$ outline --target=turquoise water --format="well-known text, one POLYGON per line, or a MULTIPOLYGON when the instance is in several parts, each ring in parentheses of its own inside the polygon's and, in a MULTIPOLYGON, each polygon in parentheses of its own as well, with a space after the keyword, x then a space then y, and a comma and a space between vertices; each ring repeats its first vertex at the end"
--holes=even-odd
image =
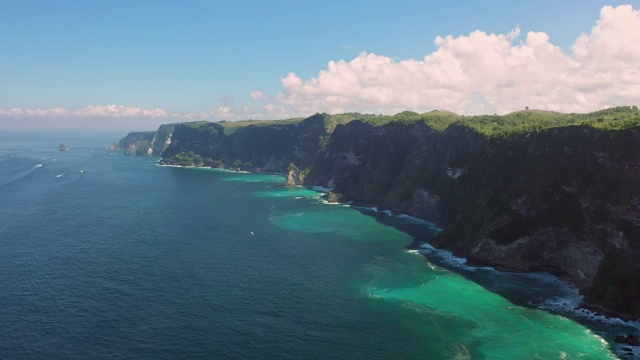
POLYGON ((230 173, 207 169, 159 167, 156 158, 128 157, 105 150, 117 137, 95 136, 40 136, 12 134, 1 139, 0 151, 0 359, 49 358, 124 358, 340 359, 616 359, 609 341, 622 327, 585 321, 581 324, 562 315, 522 306, 539 295, 552 299, 572 293, 548 277, 501 274, 488 269, 467 268, 443 252, 427 249, 407 250, 415 239, 427 240, 437 232, 430 224, 340 205, 325 205, 317 192, 302 188, 284 188, 282 175, 230 173), (64 153, 56 149, 62 141, 70 148, 64 153))

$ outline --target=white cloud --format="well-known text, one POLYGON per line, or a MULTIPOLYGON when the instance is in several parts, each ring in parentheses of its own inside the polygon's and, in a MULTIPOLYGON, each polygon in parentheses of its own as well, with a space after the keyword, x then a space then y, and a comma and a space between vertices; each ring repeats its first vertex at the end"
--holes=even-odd
POLYGON ((270 98, 269 96, 265 94, 261 91, 255 91, 251 92, 250 96, 252 100, 257 101, 269 100, 270 98))
POLYGON ((168 115, 164 109, 145 109, 134 107, 128 107, 120 105, 110 105, 100 106, 88 105, 83 108, 72 110, 61 108, 39 109, 27 109, 13 108, 8 110, 0 109, 0 116, 29 117, 133 117, 163 117, 168 115))
POLYGON ((546 33, 530 31, 523 38, 519 25, 506 34, 490 34, 477 30, 467 35, 438 37, 433 41, 438 49, 420 59, 397 60, 383 55, 363 52, 353 59, 332 61, 313 78, 304 79, 292 72, 281 80, 281 90, 274 96, 255 90, 249 94, 255 107, 231 106, 230 98, 221 98, 223 106, 211 112, 171 113, 163 109, 147 109, 117 105, 90 105, 74 110, 60 108, 42 109, 0 109, 0 127, 12 127, 6 122, 26 122, 43 124, 48 119, 64 119, 70 124, 118 124, 130 127, 154 126, 160 123, 199 120, 275 119, 309 115, 318 112, 338 113, 351 112, 397 113, 406 110, 422 112, 437 109, 444 109, 463 114, 501 114, 528 107, 566 112, 585 112, 618 105, 640 105, 640 39, 640 12, 629 5, 615 7, 605 6, 601 10, 599 19, 590 32, 580 35, 568 53, 553 44, 546 33))
POLYGON ((88 105, 82 108, 73 110, 62 108, 36 109, 23 109, 17 108, 7 109, 0 109, 0 128, 15 129, 22 128, 43 129, 66 128, 93 128, 97 129, 120 128, 129 128, 135 123, 156 125, 167 120, 172 115, 161 109, 146 109, 135 107, 128 107, 120 105, 88 105))
POLYGON ((269 108, 279 106, 280 111, 306 113, 321 111, 336 113, 348 111, 393 113, 405 110, 426 111, 434 109, 446 109, 463 114, 504 113, 528 107, 568 112, 585 112, 610 106, 640 103, 640 46, 640 12, 627 5, 614 8, 607 6, 602 8, 599 20, 590 33, 581 35, 576 41, 570 53, 566 53, 549 41, 549 36, 542 32, 528 32, 523 40, 516 42, 522 32, 518 26, 506 35, 476 31, 464 36, 436 37, 437 50, 420 60, 412 59, 397 61, 389 57, 364 52, 350 61, 330 61, 326 69, 320 71, 316 77, 305 80, 290 72, 281 82, 282 88, 269 108))

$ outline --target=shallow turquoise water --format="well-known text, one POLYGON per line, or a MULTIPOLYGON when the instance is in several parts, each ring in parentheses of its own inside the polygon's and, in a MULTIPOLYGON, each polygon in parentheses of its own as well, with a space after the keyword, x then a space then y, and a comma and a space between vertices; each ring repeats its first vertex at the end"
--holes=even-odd
POLYGON ((416 236, 425 241, 436 232, 430 225, 321 202, 319 193, 303 188, 284 188, 282 176, 223 172, 213 170, 160 167, 154 158, 128 157, 104 149, 113 140, 97 137, 14 137, 3 139, 0 155, 0 279, 0 358, 181 358, 492 359, 615 359, 606 340, 615 332, 589 328, 559 315, 516 305, 509 299, 526 299, 537 285, 550 296, 556 288, 532 278, 510 281, 491 271, 454 272, 443 262, 406 250, 416 236), (56 148, 63 141, 71 150, 61 153, 56 148))

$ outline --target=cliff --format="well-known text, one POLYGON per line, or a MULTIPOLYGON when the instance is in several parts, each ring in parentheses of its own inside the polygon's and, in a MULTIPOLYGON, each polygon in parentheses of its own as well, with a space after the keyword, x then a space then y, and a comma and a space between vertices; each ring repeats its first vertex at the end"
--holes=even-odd
POLYGON ((449 249, 475 263, 512 271, 547 271, 578 286, 588 303, 617 314, 640 315, 640 224, 640 114, 636 107, 618 107, 587 114, 563 114, 531 110, 500 116, 463 117, 440 110, 424 114, 405 112, 390 117, 354 114, 317 114, 306 119, 274 122, 218 123, 203 122, 178 124, 165 137, 154 133, 131 133, 119 145, 126 149, 131 143, 144 150, 145 140, 154 155, 157 143, 169 144, 162 153, 163 164, 222 167, 237 169, 287 173, 288 185, 319 185, 334 189, 330 201, 347 201, 387 209, 436 222, 444 230, 432 241, 440 247, 449 249))
POLYGON ((585 126, 572 126, 514 135, 504 138, 489 138, 468 127, 453 125, 439 133, 423 122, 411 124, 393 123, 377 127, 357 121, 336 128, 325 151, 320 154, 304 182, 330 187, 342 195, 342 200, 380 207, 435 221, 444 229, 434 241, 438 246, 449 249, 475 263, 512 271, 548 271, 580 287, 587 300, 613 312, 640 315, 640 264, 636 261, 640 252, 640 160, 640 131, 637 127, 619 131, 604 131, 585 126))
POLYGON ((312 165, 323 145, 324 141, 328 135, 326 127, 326 115, 317 114, 300 121, 266 126, 252 125, 240 128, 227 135, 223 126, 218 123, 189 123, 177 125, 171 139, 171 143, 163 153, 162 163, 168 164, 221 167, 255 171, 260 172, 277 172, 284 173, 288 170, 290 162, 303 169, 312 165))
POLYGON ((130 153, 134 153, 138 155, 157 156, 161 155, 171 142, 172 134, 176 125, 177 124, 166 124, 161 126, 155 131, 132 132, 118 142, 118 147, 130 153))

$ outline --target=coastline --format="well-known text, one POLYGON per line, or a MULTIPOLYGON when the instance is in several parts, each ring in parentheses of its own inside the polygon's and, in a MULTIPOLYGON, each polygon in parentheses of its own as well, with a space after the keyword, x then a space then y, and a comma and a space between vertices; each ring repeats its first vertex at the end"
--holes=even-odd
MULTIPOLYGON (((406 247, 410 251, 416 251, 428 259, 426 249, 443 254, 447 254, 448 264, 452 269, 459 268, 472 271, 480 269, 490 269, 499 273, 524 275, 537 274, 546 274, 554 279, 554 281, 563 283, 568 288, 578 291, 576 286, 548 272, 524 272, 483 264, 477 264, 457 255, 452 251, 443 248, 439 248, 424 240, 414 239, 414 242, 406 247)), ((432 221, 415 217, 405 213, 396 213, 389 209, 381 209, 375 205, 366 205, 351 201, 345 202, 331 202, 327 200, 328 194, 334 189, 316 185, 296 185, 322 194, 322 203, 328 205, 338 205, 351 207, 364 213, 372 212, 427 226, 432 230, 440 231, 444 229, 432 221)), ((636 329, 640 332, 640 319, 626 316, 609 311, 596 305, 584 302, 584 296, 578 294, 580 302, 572 309, 576 315, 585 316, 593 320, 606 321, 610 320, 636 329)), ((158 166, 180 168, 204 169, 227 173, 258 174, 267 174, 285 176, 287 174, 274 172, 255 172, 203 166, 189 166, 158 163, 158 166)), ((531 303, 532 307, 546 309, 538 304, 531 303)), ((564 308, 563 313, 568 311, 564 308)), ((283 184, 282 186, 292 186, 283 184)))
MULTIPOLYGON (((242 170, 236 170, 221 168, 217 168, 205 166, 187 166, 183 165, 167 164, 162 164, 160 160, 157 164, 157 165, 163 167, 183 168, 202 169, 207 169, 215 171, 231 173, 243 173, 250 174, 253 172, 242 170)), ((284 174, 274 173, 269 173, 267 174, 273 174, 282 175, 284 174)))
MULTIPOLYGON (((510 278, 529 278, 542 283, 553 284, 564 291, 564 297, 544 296, 540 295, 525 301, 515 301, 499 291, 496 293, 507 298, 516 305, 546 311, 569 318, 586 326, 591 325, 620 328, 623 332, 618 331, 619 336, 640 334, 640 319, 629 317, 604 310, 594 305, 586 303, 578 288, 572 284, 548 272, 522 272, 512 271, 482 264, 475 264, 449 250, 439 248, 426 241, 414 237, 414 242, 406 247, 406 251, 424 257, 428 262, 465 276, 471 273, 485 272, 495 274, 501 277, 510 278)), ((323 193, 323 203, 330 205, 341 205, 356 209, 367 215, 384 215, 397 219, 428 227, 433 230, 441 231, 443 229, 433 222, 402 213, 396 213, 388 209, 380 209, 376 206, 365 206, 351 202, 328 202, 326 199, 331 189, 313 186, 307 186, 309 189, 323 193)), ((640 346, 616 342, 612 338, 610 344, 618 356, 640 356, 640 346), (625 352, 624 348, 632 348, 632 354, 625 352)), ((396 226, 399 230, 404 231, 396 226)))
MULTIPOLYGON (((427 241, 414 237, 413 243, 407 246, 406 251, 423 257, 429 262, 442 267, 466 277, 483 272, 503 277, 504 283, 516 279, 532 279, 541 283, 551 284, 555 287, 562 290, 564 296, 559 297, 539 295, 524 301, 516 301, 502 293, 495 291, 499 295, 504 296, 517 306, 542 310, 565 317, 582 324, 589 328, 596 328, 604 333, 608 327, 610 333, 616 333, 621 336, 632 335, 640 333, 640 319, 626 318, 617 314, 603 311, 594 306, 584 302, 584 297, 574 285, 547 272, 521 272, 511 271, 481 264, 474 264, 450 251, 445 249, 437 248, 427 241), (611 331, 612 326, 617 331, 611 331)), ((366 206, 352 201, 346 202, 327 201, 328 195, 332 188, 310 185, 296 185, 322 194, 321 203, 328 205, 339 205, 353 208, 366 215, 373 216, 381 216, 385 215, 391 218, 421 226, 426 226, 431 230, 442 231, 441 227, 431 221, 402 213, 396 213, 388 209, 381 209, 376 206, 366 206)), ((618 342, 611 338, 607 340, 615 354, 623 358, 640 355, 640 347, 618 342), (623 349, 632 349, 631 353, 623 349)), ((270 173, 243 171, 219 168, 162 164, 158 163, 158 166, 168 167, 201 169, 229 173, 287 175, 280 173, 270 173)), ((403 231, 403 229, 393 224, 387 224, 403 231)), ((477 282, 482 286, 487 285, 477 282)))

